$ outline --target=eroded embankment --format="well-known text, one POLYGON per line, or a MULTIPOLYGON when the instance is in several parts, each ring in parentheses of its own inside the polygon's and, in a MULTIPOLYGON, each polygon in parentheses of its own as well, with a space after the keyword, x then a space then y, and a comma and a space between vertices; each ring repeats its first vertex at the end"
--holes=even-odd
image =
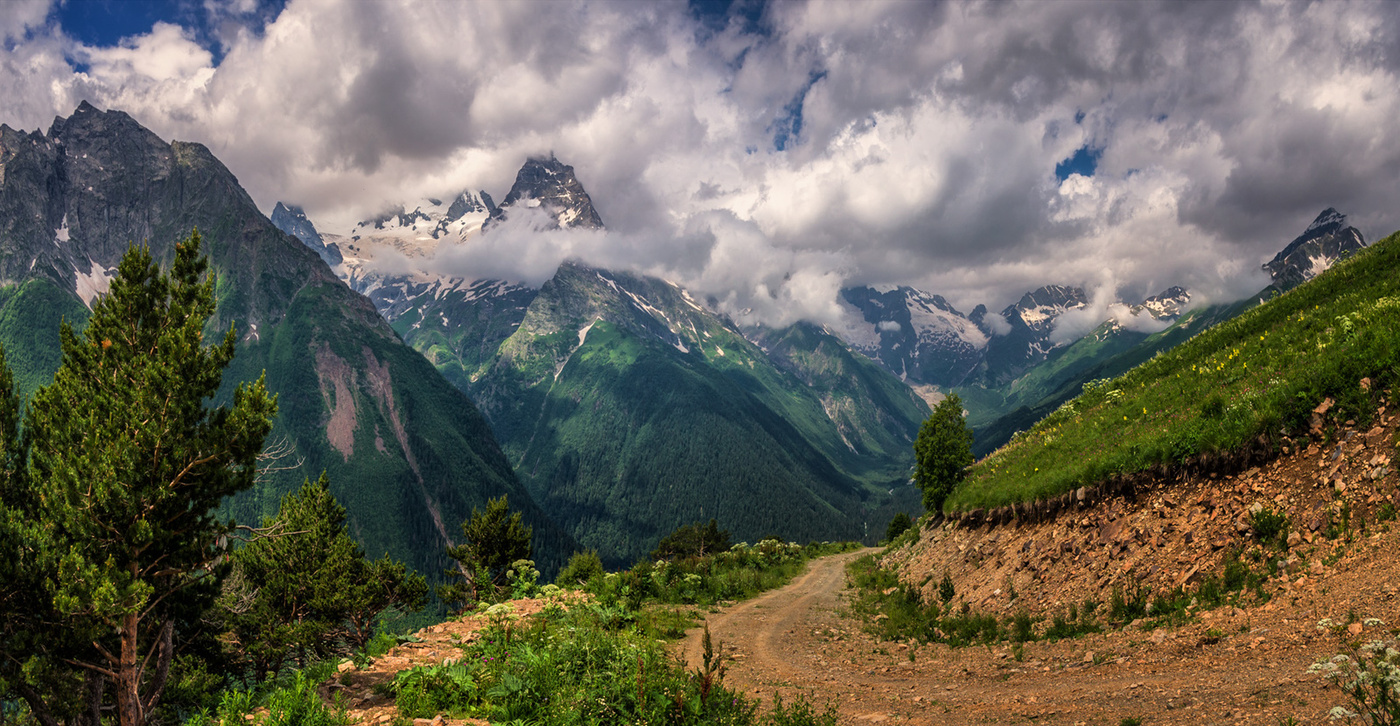
POLYGON ((903 580, 920 586, 926 601, 934 602, 943 573, 949 573, 961 598, 979 609, 998 611, 1025 609, 1035 613, 1087 598, 1107 601, 1114 587, 1146 587, 1157 592, 1191 586, 1222 570, 1225 557, 1253 551, 1284 564, 1287 577, 1276 577, 1270 586, 1286 597, 1320 575, 1348 544, 1379 534, 1400 503, 1400 478, 1394 467, 1397 416, 1381 408, 1373 426, 1363 431, 1342 423, 1327 439, 1234 475, 1202 474, 1141 481, 1125 494, 1098 497, 1075 503, 1035 523, 1013 520, 1001 524, 950 522, 922 531, 920 540, 888 555, 883 564, 898 569, 903 580), (1251 514, 1261 509, 1286 516, 1290 534, 1283 548, 1261 547, 1251 514))

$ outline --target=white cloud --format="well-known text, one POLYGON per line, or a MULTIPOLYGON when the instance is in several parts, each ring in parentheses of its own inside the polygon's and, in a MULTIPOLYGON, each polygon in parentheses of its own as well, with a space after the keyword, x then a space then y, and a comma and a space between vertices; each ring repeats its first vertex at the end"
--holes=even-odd
POLYGON ((483 188, 501 198, 527 155, 553 152, 575 168, 611 230, 605 235, 532 235, 502 228, 500 241, 447 262, 538 279, 554 260, 572 257, 660 272, 752 315, 840 320, 835 294, 843 283, 910 284, 941 294, 964 311, 982 302, 994 311, 1046 282, 1119 292, 1130 303, 1179 283, 1206 299, 1231 299, 1264 287, 1257 268, 1327 205, 1343 210, 1371 239, 1400 227, 1400 134, 1390 120, 1400 114, 1396 6, 1381 2, 1026 4, 819 1, 769 5, 762 35, 737 24, 702 30, 681 2, 361 3, 295 0, 258 34, 244 27, 258 6, 245 0, 205 0, 217 28, 196 33, 163 24, 114 48, 85 48, 45 24, 46 3, 8 4, 0 26, 0 123, 39 129, 86 97, 99 106, 123 109, 164 137, 202 141, 226 162, 265 210, 280 199, 302 204, 321 227, 339 228, 402 200, 483 188), (1097 175, 1056 181, 1054 165, 1087 144, 1102 150, 1097 175), (773 144, 781 128, 795 133, 783 151, 773 144), (222 60, 199 45, 216 36, 222 60))
POLYGON ((7 0, 4 7, 4 13, 0 13, 0 44, 24 38, 30 30, 43 25, 50 8, 50 0, 7 0))

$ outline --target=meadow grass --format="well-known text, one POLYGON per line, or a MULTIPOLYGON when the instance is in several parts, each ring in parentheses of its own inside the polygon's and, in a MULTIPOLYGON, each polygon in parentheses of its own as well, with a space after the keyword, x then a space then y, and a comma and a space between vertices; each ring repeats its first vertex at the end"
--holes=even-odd
POLYGON ((947 498, 946 511, 989 508, 1050 497, 1115 476, 1186 463, 1198 457, 1236 450, 1262 438, 1273 444, 1308 431, 1313 410, 1327 398, 1334 399, 1333 415, 1366 423, 1383 391, 1400 377, 1400 239, 1399 232, 1354 255, 1308 283, 1203 332, 1117 378, 1088 383, 1081 394, 972 467, 965 481, 947 498))

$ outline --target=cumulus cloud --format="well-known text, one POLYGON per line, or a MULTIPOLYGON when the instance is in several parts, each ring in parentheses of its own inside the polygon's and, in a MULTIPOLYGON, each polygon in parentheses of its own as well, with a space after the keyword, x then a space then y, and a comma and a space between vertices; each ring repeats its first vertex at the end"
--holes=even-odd
POLYGON ((984 323, 993 335, 1002 336, 1011 333, 1011 326, 1008 320, 1004 316, 999 313, 989 313, 984 317, 984 323))
POLYGON ((114 48, 88 48, 63 35, 43 2, 10 3, 0 25, 0 122, 31 130, 71 111, 81 99, 126 111, 164 137, 204 142, 226 162, 265 210, 281 199, 301 204, 322 228, 344 227, 403 200, 480 189, 502 196, 526 157, 552 151, 575 168, 610 230, 590 237, 503 226, 496 241, 440 263, 538 280, 557 259, 636 267, 694 287, 736 315, 838 321, 837 290, 845 284, 908 284, 942 295, 962 310, 982 303, 995 310, 1048 282, 1102 291, 1103 304, 1062 324, 1064 331, 1173 285, 1190 287, 1199 299, 1234 300, 1268 284, 1257 269, 1327 205, 1343 210, 1371 240, 1400 227, 1400 134, 1389 121, 1400 114, 1400 13, 1388 2, 1158 3, 949 3, 821 0, 769 4, 758 21, 702 22, 682 2, 358 3, 291 0, 275 19, 254 0, 205 0, 210 29, 158 25, 114 48), (1056 179, 1055 166, 1085 146, 1101 151, 1094 175, 1056 179))

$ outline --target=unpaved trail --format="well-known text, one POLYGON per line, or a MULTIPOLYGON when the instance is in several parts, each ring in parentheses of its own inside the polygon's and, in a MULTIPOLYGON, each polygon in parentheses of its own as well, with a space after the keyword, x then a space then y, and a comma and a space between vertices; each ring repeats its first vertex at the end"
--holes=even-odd
MULTIPOLYGON (((1323 689, 1317 677, 1305 673, 1310 662, 1337 645, 1315 631, 1316 609, 1307 605, 1242 610, 1228 607, 1203 615, 1202 621, 1168 631, 1127 628, 1058 642, 1028 642, 1018 662, 1009 644, 959 648, 882 642, 863 632, 860 623, 844 615, 845 564, 875 550, 865 550, 816 560, 807 572, 785 587, 707 617, 713 640, 721 646, 727 667, 726 685, 769 704, 776 693, 789 703, 800 694, 820 708, 836 703, 840 723, 982 724, 987 723, 1120 724, 1125 718, 1141 718, 1144 724, 1266 724, 1319 722, 1329 707, 1345 701, 1338 692, 1323 689)), ((679 648, 691 669, 700 667, 702 629, 695 629, 679 648)), ((1389 560, 1390 542, 1368 542, 1363 559, 1389 560)))
MULTIPOLYGON (((841 593, 846 587, 845 565, 860 557, 880 551, 874 547, 819 559, 809 564, 808 570, 786 586, 706 617, 713 643, 721 644, 725 655, 742 664, 744 670, 763 675, 765 681, 776 684, 796 680, 811 680, 822 666, 819 658, 809 658, 810 654, 793 648, 795 638, 790 637, 824 614, 832 614, 842 606, 841 593)), ((691 630, 683 642, 683 652, 688 668, 695 669, 702 667, 702 627, 691 630)), ((731 661, 730 671, 740 667, 731 661)))

